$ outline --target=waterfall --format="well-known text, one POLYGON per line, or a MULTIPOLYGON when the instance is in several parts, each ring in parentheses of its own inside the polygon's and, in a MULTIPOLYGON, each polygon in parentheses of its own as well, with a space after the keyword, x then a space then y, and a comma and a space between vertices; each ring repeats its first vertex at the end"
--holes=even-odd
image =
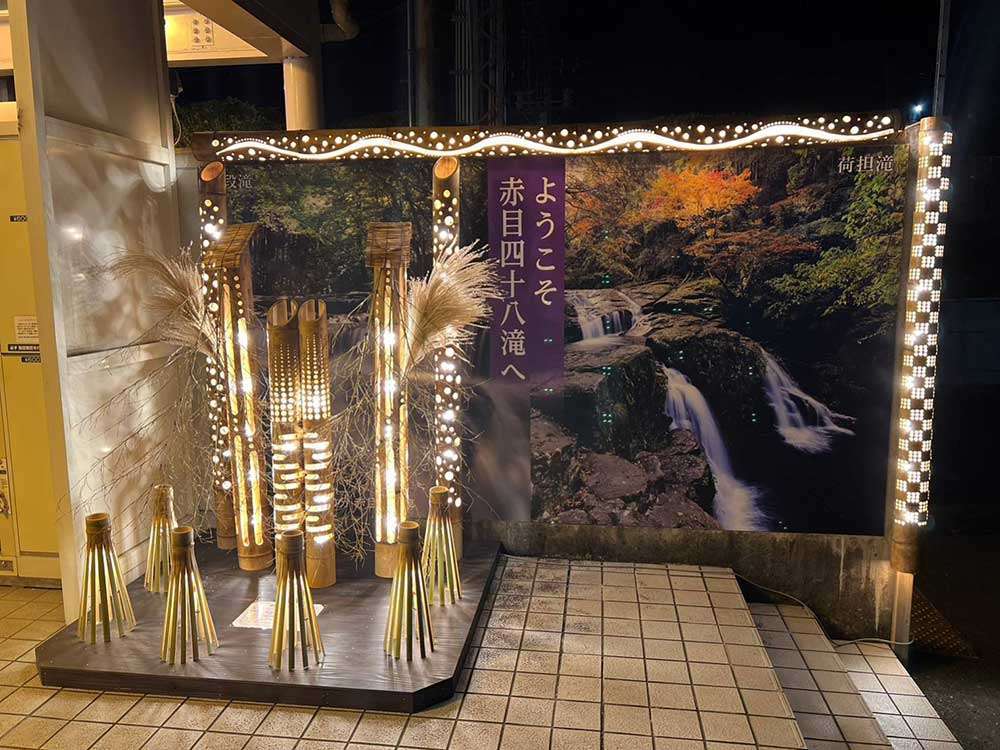
POLYGON ((834 412, 824 404, 803 391, 795 381, 770 354, 762 350, 765 361, 765 390, 775 416, 777 430, 786 443, 801 451, 814 454, 829 451, 834 434, 854 435, 853 431, 845 427, 840 423, 853 421, 852 417, 834 412))
POLYGON ((565 290, 566 301, 575 309, 583 340, 596 339, 604 336, 617 335, 628 331, 635 325, 640 313, 640 307, 618 290, 565 290), (613 300, 609 298, 609 294, 616 294, 621 297, 626 309, 612 308, 613 300))
POLYGON ((685 429, 694 433, 705 454, 711 469, 716 489, 714 512, 723 528, 731 530, 766 530, 763 514, 756 505, 758 490, 742 482, 734 476, 729 454, 715 418, 703 394, 678 370, 660 365, 667 379, 667 395, 664 412, 672 418, 671 429, 685 429))

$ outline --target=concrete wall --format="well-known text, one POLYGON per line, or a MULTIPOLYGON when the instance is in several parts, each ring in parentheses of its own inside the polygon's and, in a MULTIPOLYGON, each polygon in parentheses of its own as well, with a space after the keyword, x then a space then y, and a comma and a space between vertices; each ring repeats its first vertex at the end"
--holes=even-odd
MULTIPOLYGON (((833 635, 852 638, 888 634, 891 615, 894 575, 888 564, 888 545, 883 537, 644 528, 547 524, 535 522, 465 521, 466 545, 478 539, 499 540, 510 554, 577 559, 623 560, 660 563, 667 562, 726 566, 755 583, 797 597, 813 609, 833 635)), ((788 599, 774 598, 776 602, 791 603, 788 599)), ((758 590, 754 594, 768 595, 758 590)))

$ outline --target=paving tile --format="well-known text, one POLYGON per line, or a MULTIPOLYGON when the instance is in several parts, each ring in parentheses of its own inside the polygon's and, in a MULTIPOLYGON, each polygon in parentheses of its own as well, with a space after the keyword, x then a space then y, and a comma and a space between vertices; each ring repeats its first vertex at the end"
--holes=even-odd
POLYGON ((519 672, 515 674, 511 690, 511 696, 539 698, 555 698, 557 679, 557 675, 545 675, 519 672))
POLYGON ((649 697, 647 691, 647 683, 643 682, 627 680, 606 679, 602 680, 602 699, 605 704, 609 703, 627 705, 644 706, 649 704, 649 697))
POLYGON ((257 729, 256 733, 269 736, 284 737, 301 737, 318 709, 314 707, 276 705, 269 713, 257 729))
POLYGON ((205 732, 194 747, 194 750, 241 750, 250 738, 247 735, 237 734, 228 734, 212 732, 205 732))
POLYGON ((652 708, 651 717, 653 734, 658 737, 667 737, 683 739, 700 739, 702 735, 701 725, 699 721, 699 715, 696 711, 656 708, 652 708))
POLYGON ((202 732, 195 730, 189 730, 161 727, 152 736, 143 747, 143 750, 190 750, 201 737, 202 732))
POLYGON ((398 742, 407 721, 407 715, 365 712, 358 723, 351 738, 351 742, 365 742, 374 744, 393 745, 398 742))
POLYGON ((193 699, 187 699, 167 720, 163 725, 167 727, 202 731, 208 729, 229 703, 226 701, 220 701, 193 699))
MULTIPOLYGON (((361 711, 333 709, 319 709, 315 715, 304 733, 304 737, 308 739, 315 739, 341 741, 350 740, 351 736, 361 717, 361 711)), ((257 723, 262 722, 264 717, 262 714, 257 723)))
POLYGON ((520 724, 536 726, 552 726, 555 701, 551 700, 519 697, 512 697, 509 702, 505 721, 509 724, 520 724))
POLYGON ((576 729, 557 728, 552 731, 551 750, 601 750, 601 732, 576 729))
POLYGON ((146 695, 142 698, 120 719, 120 723, 131 724, 136 724, 148 726, 162 726, 173 713, 181 704, 182 700, 178 698, 159 697, 146 695))
POLYGON ((752 743, 754 738, 746 716, 742 714, 723 713, 700 711, 699 715, 706 741, 711 741, 735 743, 752 743))
POLYGON ((401 745, 416 748, 428 748, 434 750, 443 750, 448 747, 455 724, 452 720, 411 717, 407 723, 400 741, 401 745))
POLYGON ((644 735, 650 735, 651 729, 650 708, 614 705, 604 706, 604 731, 614 733, 644 735))
POLYGON ((499 745, 502 728, 501 724, 484 723, 458 720, 456 724, 449 745, 449 750, 496 750, 499 745))
POLYGON ((5 747, 30 748, 40 748, 67 723, 63 720, 40 717, 25 717, 0 737, 0 744, 5 747))
POLYGON ((467 694, 464 700, 458 718, 462 720, 476 722, 503 722, 506 712, 509 698, 505 696, 467 694))
POLYGON ((74 718, 81 720, 113 723, 118 721, 141 699, 139 695, 116 693, 102 693, 91 702, 74 718))
POLYGON ((786 748, 804 748, 805 744, 802 734, 795 720, 790 718, 784 718, 760 716, 750 716, 749 719, 754 737, 758 745, 786 748))
POLYGON ((63 719, 73 719, 97 698, 99 694, 92 692, 65 690, 60 690, 34 711, 34 715, 63 719))
POLYGON ((653 738, 646 736, 641 736, 625 734, 618 734, 605 732, 602 737, 604 744, 604 750, 653 750, 653 738))
POLYGON ((551 731, 551 727, 537 727, 513 725, 504 725, 500 745, 500 750, 537 750, 549 747, 551 731))
POLYGON ((44 688, 23 687, 15 690, 2 700, 0 700, 0 712, 14 714, 31 714, 58 692, 56 690, 44 688))
POLYGON ((72 721, 66 724, 43 745, 44 750, 80 750, 84 748, 88 748, 110 729, 112 725, 97 723, 72 721))
POLYGON ((651 707, 664 708, 685 709, 690 710, 696 708, 695 699, 691 686, 687 684, 661 683, 649 683, 649 698, 651 707))
POLYGON ((120 725, 116 724, 111 726, 105 734, 92 746, 91 750, 139 750, 149 739, 155 733, 156 729, 152 727, 133 725, 120 725))
POLYGON ((244 750, 293 750, 298 742, 294 739, 290 738, 269 737, 260 735, 256 735, 249 738, 248 742, 244 746, 244 750))
POLYGON ((553 725, 557 727, 593 730, 601 730, 601 704, 588 702, 557 700, 555 705, 553 725))
POLYGON ((560 675, 558 682, 557 697, 562 700, 578 700, 599 702, 601 698, 601 680, 597 678, 560 675))

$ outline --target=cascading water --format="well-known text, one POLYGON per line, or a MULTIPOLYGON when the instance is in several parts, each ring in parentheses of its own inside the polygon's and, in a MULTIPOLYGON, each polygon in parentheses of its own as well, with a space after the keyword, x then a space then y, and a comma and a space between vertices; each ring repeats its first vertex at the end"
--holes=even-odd
POLYGON ((834 412, 824 404, 803 391, 795 381, 770 354, 764 351, 765 366, 765 390, 775 416, 777 430, 786 443, 801 451, 814 454, 829 451, 835 434, 854 435, 853 431, 843 426, 842 422, 854 422, 852 417, 834 412))
POLYGON ((716 489, 714 504, 715 516, 724 528, 730 530, 766 530, 765 517, 756 504, 758 490, 738 480, 734 475, 727 449, 715 418, 703 394, 678 370, 660 365, 667 379, 667 397, 663 412, 672 418, 671 429, 685 429, 694 433, 705 454, 711 469, 716 489))
POLYGON ((594 339, 611 335, 616 335, 629 331, 636 323, 642 310, 634 302, 617 290, 566 290, 566 301, 576 312, 583 340, 594 339), (627 309, 621 309, 621 305, 616 305, 610 294, 618 294, 627 309))

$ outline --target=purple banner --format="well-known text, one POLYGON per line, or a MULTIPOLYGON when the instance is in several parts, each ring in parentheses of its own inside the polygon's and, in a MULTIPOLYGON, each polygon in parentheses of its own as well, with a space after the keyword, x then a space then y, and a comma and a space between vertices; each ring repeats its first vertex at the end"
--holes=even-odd
POLYGON ((564 345, 565 215, 565 163, 563 158, 541 157, 513 157, 489 159, 487 189, 490 255, 495 260, 500 280, 500 299, 493 302, 491 376, 510 382, 541 382, 562 374, 564 345))

